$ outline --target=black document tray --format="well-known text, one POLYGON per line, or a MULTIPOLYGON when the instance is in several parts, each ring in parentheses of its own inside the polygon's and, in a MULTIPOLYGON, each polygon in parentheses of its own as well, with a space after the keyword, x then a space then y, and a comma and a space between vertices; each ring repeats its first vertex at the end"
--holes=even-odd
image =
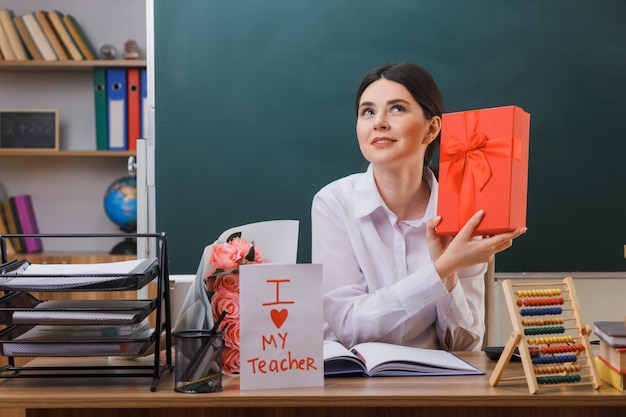
POLYGON ((39 300, 27 292, 16 292, 0 298, 0 324, 11 325, 11 324, 34 325, 38 324, 59 325, 131 324, 140 322, 150 314, 157 306, 154 299, 146 300, 127 299, 111 300, 106 299, 98 300, 39 300))
POLYGON ((5 356, 18 357, 74 357, 97 356, 136 356, 142 354, 154 342, 155 334, 148 328, 144 336, 138 337, 120 336, 101 338, 92 338, 64 339, 48 338, 19 340, 18 337, 35 326, 12 326, 0 332, 0 353, 5 356))
POLYGON ((121 291, 141 289, 151 281, 158 275, 158 264, 154 264, 143 273, 131 274, 62 274, 56 275, 29 274, 11 275, 0 275, 0 290, 9 291, 51 291, 58 292, 69 291, 73 292, 82 291, 121 291), (36 284, 31 282, 34 278, 37 282, 36 284), (47 280, 51 284, 46 284, 47 280))

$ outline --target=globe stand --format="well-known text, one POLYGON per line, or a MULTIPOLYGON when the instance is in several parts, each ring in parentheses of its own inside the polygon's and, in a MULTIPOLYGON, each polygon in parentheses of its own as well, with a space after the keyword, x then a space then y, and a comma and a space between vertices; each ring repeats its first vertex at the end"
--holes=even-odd
POLYGON ((109 253, 111 255, 137 255, 137 248, 136 239, 130 238, 126 238, 120 242, 113 246, 113 247, 109 253))

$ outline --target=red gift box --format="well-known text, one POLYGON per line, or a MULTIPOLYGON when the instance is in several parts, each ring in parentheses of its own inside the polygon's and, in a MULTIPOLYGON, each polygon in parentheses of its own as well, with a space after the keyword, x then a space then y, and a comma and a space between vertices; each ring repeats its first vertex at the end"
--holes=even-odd
POLYGON ((441 235, 455 235, 476 211, 483 209, 485 214, 478 228, 474 231, 474 235, 491 235, 515 230, 526 225, 530 115, 518 106, 499 107, 443 114, 442 123, 439 176, 438 213, 442 218, 436 232, 441 235))

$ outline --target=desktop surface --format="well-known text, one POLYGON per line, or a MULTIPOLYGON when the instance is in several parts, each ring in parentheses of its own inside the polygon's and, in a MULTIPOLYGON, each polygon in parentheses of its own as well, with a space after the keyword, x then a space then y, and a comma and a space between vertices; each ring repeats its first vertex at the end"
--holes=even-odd
MULTIPOLYGON (((218 415, 222 417, 245 415, 248 411, 257 416, 280 416, 365 415, 376 410, 388 412, 393 409, 393 415, 415 415, 417 409, 423 410, 421 416, 432 415, 455 415, 457 411, 470 407, 481 416, 496 415, 503 410, 517 409, 532 412, 534 416, 623 415, 626 410, 626 395, 604 383, 597 391, 588 386, 556 387, 542 386, 538 393, 530 395, 521 364, 512 362, 507 365, 505 377, 522 377, 512 381, 503 381, 493 388, 488 382, 496 362, 487 358, 484 352, 458 352, 458 356, 485 371, 484 376, 399 377, 326 377, 324 387, 315 387, 240 391, 238 377, 223 377, 223 392, 206 394, 187 394, 174 392, 173 372, 167 372, 161 379, 156 392, 149 391, 150 378, 121 377, 91 378, 9 378, 0 380, 0 416, 3 408, 27 408, 25 417, 64 416, 84 415, 85 409, 107 409, 107 416, 136 416, 165 417, 203 408, 201 416, 218 415), (300 414, 307 409, 309 414, 300 414)), ((38 358, 33 361, 38 365, 77 363, 106 363, 107 358, 38 358)))

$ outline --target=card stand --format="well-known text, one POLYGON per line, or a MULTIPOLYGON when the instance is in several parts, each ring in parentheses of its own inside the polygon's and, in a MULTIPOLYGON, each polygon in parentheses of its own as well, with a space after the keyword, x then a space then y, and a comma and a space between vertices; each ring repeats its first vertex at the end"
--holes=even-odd
POLYGON ((492 387, 503 381, 520 380, 525 378, 531 395, 539 392, 540 388, 551 387, 592 386, 595 390, 601 386, 589 341, 591 330, 583 321, 572 278, 567 276, 561 282, 512 284, 510 280, 503 280, 502 285, 513 328, 512 333, 489 380, 492 387), (526 377, 516 376, 504 378, 504 371, 511 358, 517 347, 526 377))
POLYGON ((4 276, 0 276, 0 290, 5 292, 0 299, 0 323, 5 327, 0 332, 0 354, 8 358, 8 365, 0 367, 0 378, 89 377, 152 377, 150 390, 155 392, 163 373, 172 369, 171 351, 172 347, 167 240, 165 233, 146 233, 142 234, 0 234, 0 250, 2 262, 7 263, 5 239, 17 237, 66 238, 143 238, 156 240, 158 255, 155 262, 141 271, 127 274, 96 273, 85 275, 30 275, 26 273, 15 275, 9 280, 4 276), (15 364, 15 357, 88 357, 105 356, 128 357, 141 355, 154 346, 154 361, 123 364, 114 360, 103 366, 19 366, 15 364), (154 280, 157 285, 157 295, 151 299, 97 300, 39 300, 28 291, 47 292, 119 291, 140 290, 154 280), (49 329, 57 336, 32 339, 21 336, 35 327, 49 329), (146 318, 155 313, 155 327, 151 329, 146 318), (160 351, 165 343, 165 359, 162 364, 160 351), (113 331, 113 335, 98 333, 102 328, 113 331))

